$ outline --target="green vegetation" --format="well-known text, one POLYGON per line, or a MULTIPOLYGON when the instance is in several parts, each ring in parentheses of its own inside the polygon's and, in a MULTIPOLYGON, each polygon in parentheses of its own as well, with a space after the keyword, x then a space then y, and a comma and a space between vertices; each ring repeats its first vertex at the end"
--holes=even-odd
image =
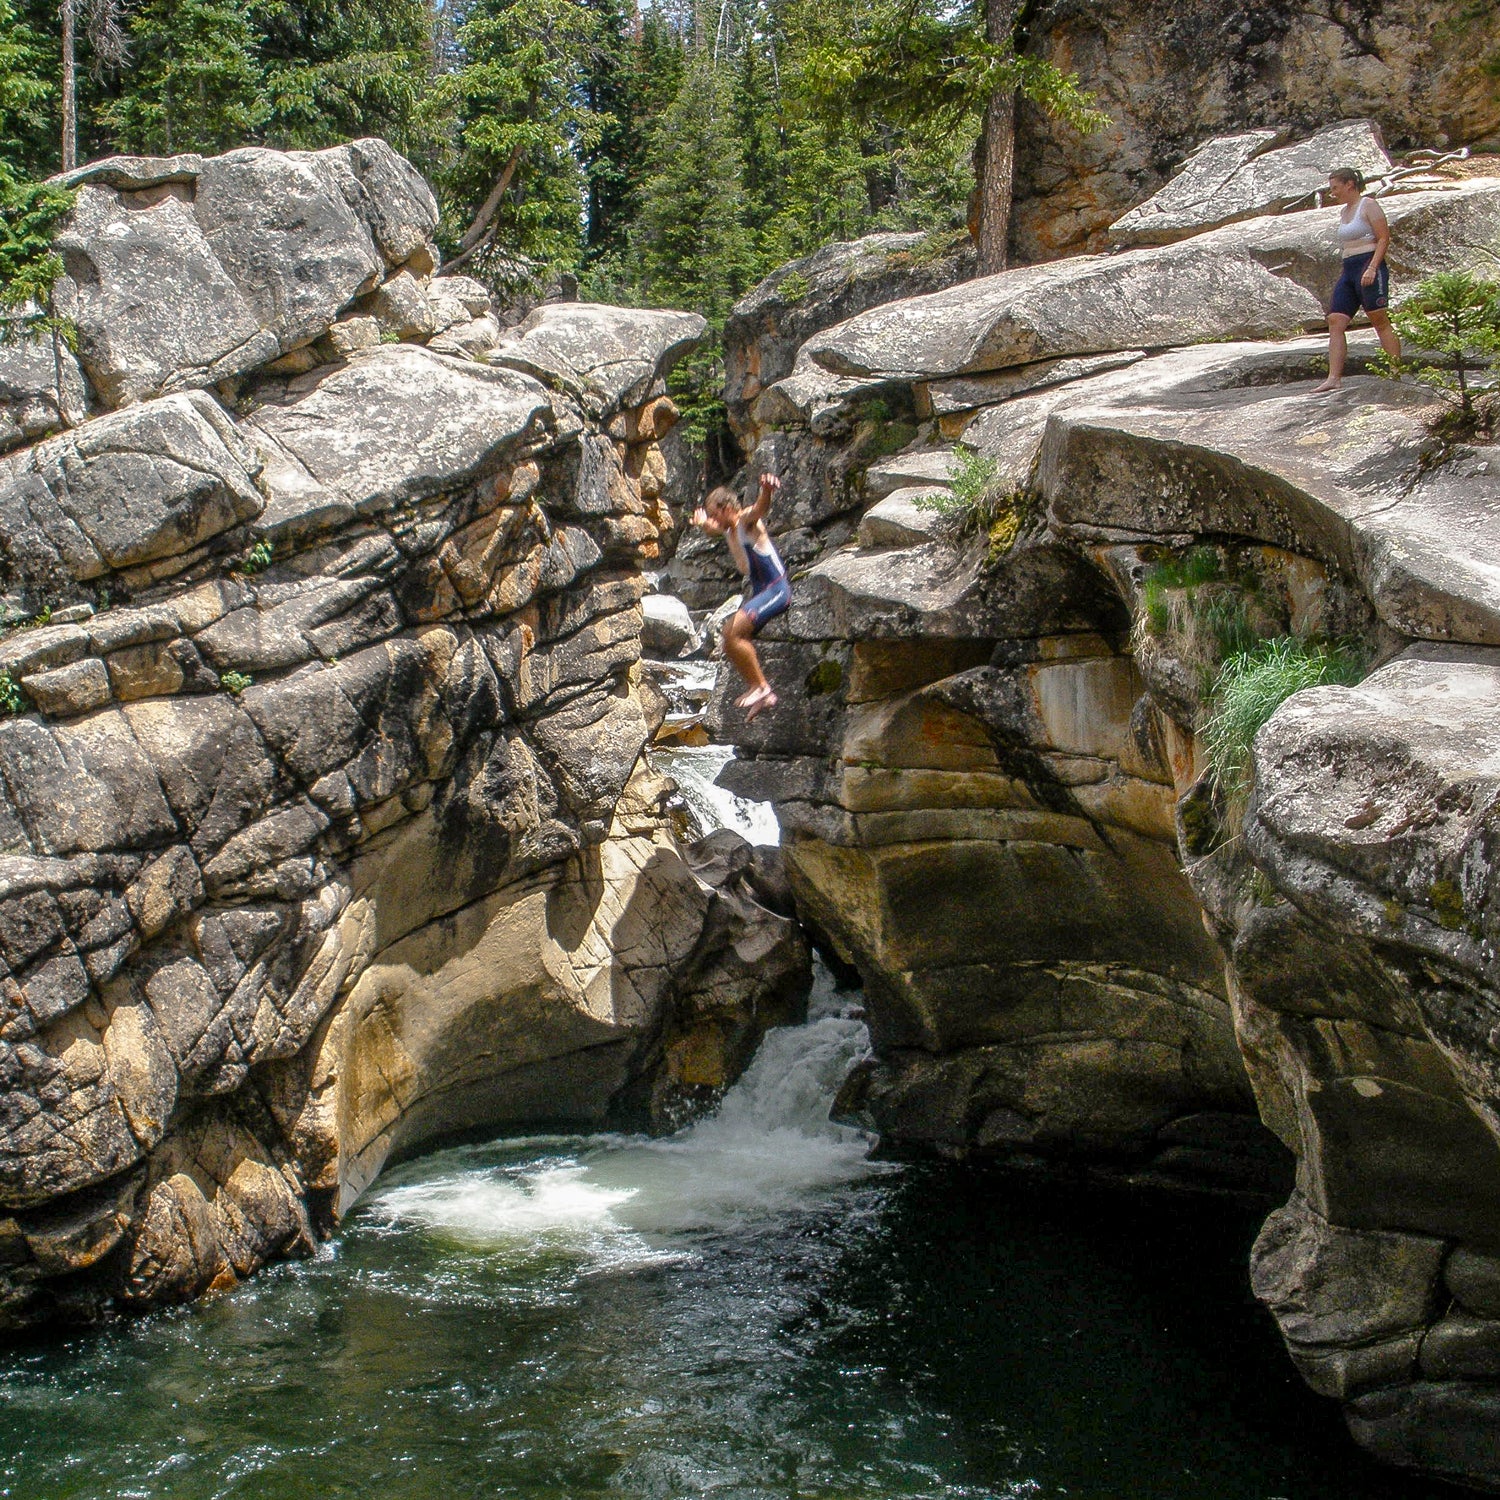
POLYGON ((247 674, 232 670, 219 675, 219 684, 222 689, 232 695, 236 696, 253 684, 253 678, 247 674))
POLYGON ((25 697, 22 688, 12 677, 8 671, 0 670, 0 716, 11 716, 21 713, 25 706, 25 697))
POLYGON ((836 659, 826 658, 812 668, 807 675, 805 682, 806 690, 810 696, 818 696, 838 691, 843 682, 843 671, 841 665, 836 659))
POLYGON ((917 508, 938 513, 958 536, 983 535, 988 537, 991 562, 1008 552, 1039 512, 1039 498, 1030 491, 1009 489, 1002 484, 999 461, 961 444, 954 451, 948 491, 937 491, 914 500, 917 508))
POLYGON ((253 576, 268 569, 274 560, 274 548, 270 542, 263 540, 256 543, 239 563, 237 571, 248 576, 253 576))
POLYGON ((1250 787, 1251 747, 1256 733, 1288 698, 1306 688, 1332 684, 1352 685, 1363 677, 1367 664, 1364 654, 1352 644, 1316 642, 1283 635, 1235 652, 1225 660, 1212 687, 1203 735, 1215 776, 1232 816, 1242 808, 1250 787))
POLYGON ((790 304, 796 304, 805 298, 811 290, 811 284, 806 277, 796 271, 791 271, 780 278, 775 289, 778 296, 784 301, 790 304))
POLYGON ((1487 377, 1500 353, 1500 283, 1463 272, 1445 272, 1428 277, 1391 313, 1392 321, 1410 354, 1398 371, 1383 354, 1377 365, 1387 377, 1408 373, 1443 396, 1449 406, 1434 425, 1434 435, 1445 442, 1464 441, 1480 436, 1493 439, 1500 424, 1500 397, 1487 377))
POLYGON ((1228 657, 1251 650, 1259 640, 1276 628, 1261 598, 1258 581, 1252 576, 1229 572, 1218 549, 1200 545, 1180 557, 1167 557, 1147 568, 1142 581, 1137 646, 1159 643, 1195 673, 1199 695, 1207 698, 1220 664, 1228 657))

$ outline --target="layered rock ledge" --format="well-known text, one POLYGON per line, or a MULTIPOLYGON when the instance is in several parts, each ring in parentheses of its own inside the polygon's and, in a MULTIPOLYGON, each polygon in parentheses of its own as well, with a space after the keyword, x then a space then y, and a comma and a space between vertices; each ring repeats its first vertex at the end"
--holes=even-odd
MULTIPOLYGON (((1358 1440, 1388 1460, 1481 1486, 1500 1487, 1500 1058, 1496 1038, 1493 714, 1500 580, 1494 569, 1500 449, 1432 450, 1432 394, 1365 375, 1374 340, 1355 338, 1354 371, 1339 395, 1311 400, 1326 342, 1302 336, 1338 263, 1327 210, 1232 222, 1165 247, 1030 267, 873 308, 807 338, 788 377, 757 400, 766 427, 751 467, 784 467, 805 485, 788 524, 823 505, 858 531, 843 544, 829 525, 761 652, 783 703, 748 726, 722 698, 718 721, 742 748, 726 783, 776 802, 798 906, 864 978, 877 1056, 844 1096, 895 1148, 989 1157, 1026 1169, 1282 1198, 1256 1246, 1252 1277, 1312 1388, 1342 1400, 1358 1440), (1256 738, 1253 794, 1240 822, 1213 782, 1203 746, 1204 662, 1188 637, 1150 614, 1146 583, 1190 555, 1233 588, 1264 634, 1358 639, 1374 668, 1360 685, 1295 695, 1256 738), (984 458, 995 506, 990 534, 963 533, 929 506, 955 483, 957 439, 984 458), (904 438, 876 460, 842 464, 875 430, 904 438), (1242 287, 1221 305, 1209 285, 1242 287)), ((1478 179, 1389 201, 1402 286, 1438 268, 1500 268, 1500 182, 1478 179)))
MULTIPOLYGON (((35 440, 0 460, 3 583, 13 628, 0 635, 0 670, 11 709, 0 725, 0 1330, 193 1296, 312 1247, 390 1158, 451 1131, 548 1123, 669 1125, 725 1087, 766 1025, 790 1016, 805 991, 807 952, 772 867, 731 836, 684 848, 663 809, 669 788, 640 758, 663 707, 639 676, 642 576, 666 529, 658 440, 675 418, 662 377, 704 327, 695 316, 577 304, 545 307, 503 331, 477 282, 434 275, 432 197, 413 169, 380 141, 326 152, 111 161, 87 168, 61 239, 81 338, 61 403, 33 390, 0 431, 35 440)), ((60 365, 25 349, 4 354, 7 390, 60 365)))

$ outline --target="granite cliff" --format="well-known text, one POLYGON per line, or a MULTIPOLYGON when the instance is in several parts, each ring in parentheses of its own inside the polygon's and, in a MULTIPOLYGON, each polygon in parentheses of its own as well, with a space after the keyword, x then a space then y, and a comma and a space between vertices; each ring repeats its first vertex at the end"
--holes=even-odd
POLYGON ((666 530, 659 440, 676 418, 662 376, 704 327, 697 316, 576 304, 546 306, 502 329, 477 282, 434 275, 436 207, 422 178, 382 141, 307 154, 248 149, 215 158, 111 159, 73 173, 78 199, 57 241, 67 270, 56 294, 78 340, 1 347, 0 574, 8 626, 0 640, 0 1329, 195 1296, 324 1236, 390 1157, 454 1130, 545 1122, 667 1124, 723 1089, 765 1026, 795 1009, 806 986, 806 947, 763 861, 723 834, 694 850, 679 844, 642 750, 664 707, 639 674, 642 574, 666 530))

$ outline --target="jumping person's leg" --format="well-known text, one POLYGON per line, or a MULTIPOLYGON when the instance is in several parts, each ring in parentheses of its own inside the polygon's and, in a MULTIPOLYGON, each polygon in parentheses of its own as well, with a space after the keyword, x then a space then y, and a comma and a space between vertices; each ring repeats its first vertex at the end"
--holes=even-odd
POLYGON ((722 638, 726 657, 750 689, 751 696, 769 689, 752 640, 757 625, 753 616, 742 607, 724 625, 722 638))
POLYGON ((724 627, 723 639, 725 654, 748 686, 748 691, 735 701, 746 710, 747 721, 777 704, 777 699, 764 674, 753 641, 754 636, 765 622, 784 612, 789 606, 791 594, 788 580, 783 576, 747 600, 724 627))

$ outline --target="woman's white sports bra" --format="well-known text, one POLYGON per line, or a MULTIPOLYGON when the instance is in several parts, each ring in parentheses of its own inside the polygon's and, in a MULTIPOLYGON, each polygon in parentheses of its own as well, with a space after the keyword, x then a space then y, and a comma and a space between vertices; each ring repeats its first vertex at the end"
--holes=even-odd
POLYGON ((1342 255, 1346 258, 1367 253, 1373 253, 1376 248, 1373 228, 1366 214, 1367 198, 1361 197, 1349 218, 1345 219, 1341 211, 1337 227, 1337 234, 1342 255))

